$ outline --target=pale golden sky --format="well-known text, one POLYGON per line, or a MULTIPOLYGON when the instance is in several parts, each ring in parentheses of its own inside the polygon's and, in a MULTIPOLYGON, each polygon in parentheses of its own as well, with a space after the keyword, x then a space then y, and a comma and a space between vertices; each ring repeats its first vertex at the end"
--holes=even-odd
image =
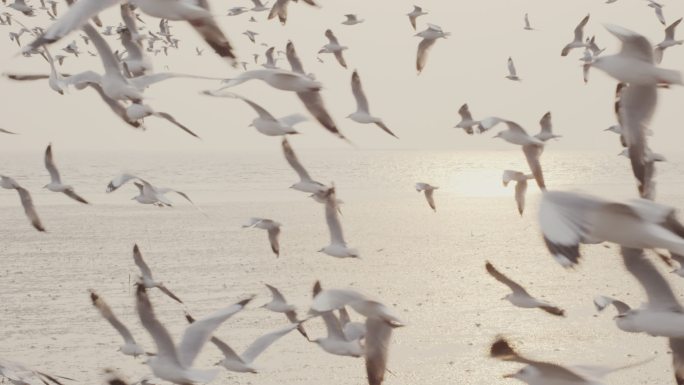
MULTIPOLYGON (((560 57, 560 49, 571 40, 574 27, 588 12, 592 16, 584 32, 596 35, 599 47, 608 47, 604 54, 615 53, 620 44, 601 25, 612 22, 645 34, 654 45, 664 38, 663 28, 645 0, 621 0, 611 5, 599 0, 493 0, 463 1, 426 0, 419 3, 430 13, 418 19, 418 30, 433 22, 453 35, 436 43, 421 76, 415 74, 415 53, 419 41, 405 16, 412 8, 413 1, 397 0, 319 0, 323 8, 316 9, 297 2, 290 5, 287 26, 266 19, 267 12, 217 18, 243 61, 252 62, 252 53, 265 51, 261 41, 283 50, 288 38, 293 41, 308 73, 313 72, 324 85, 323 98, 341 130, 361 148, 386 149, 509 149, 511 145, 491 138, 496 131, 472 138, 452 126, 459 120, 457 111, 462 102, 468 102, 475 119, 496 115, 516 121, 531 132, 538 131, 538 120, 547 111, 552 111, 554 130, 565 138, 550 143, 549 148, 568 150, 599 149, 619 153, 616 135, 601 131, 614 123, 612 108, 615 81, 598 71, 592 71, 589 85, 583 85, 580 64, 581 50, 575 50, 567 57, 560 57), (349 82, 352 69, 358 68, 373 116, 379 116, 401 139, 392 138, 373 125, 362 125, 344 118, 356 109, 349 82), (345 53, 349 69, 343 69, 330 54, 321 54, 323 65, 316 60, 317 52, 327 41, 323 32, 330 27, 343 45, 350 47, 345 53), (516 83, 505 79, 507 56, 513 56, 522 82, 516 83), (345 13, 356 13, 366 22, 353 26, 341 25, 345 13), (254 45, 241 33, 247 29, 260 33, 254 45), (527 11, 535 31, 523 31, 523 16, 527 11), (246 22, 253 14, 260 22, 246 22)), ((43 149, 50 140, 62 149, 159 149, 184 150, 257 149, 278 148, 278 139, 261 135, 248 125, 256 114, 241 101, 200 96, 198 91, 218 88, 216 81, 174 80, 147 89, 148 103, 159 111, 169 112, 204 138, 198 141, 163 120, 147 118, 148 132, 136 132, 118 120, 92 91, 72 91, 63 97, 50 89, 46 81, 19 83, 2 79, 1 128, 20 132, 22 136, 0 137, 0 151, 23 149, 43 149)), ((224 77, 236 76, 237 72, 212 53, 200 38, 180 22, 171 22, 172 30, 181 40, 181 49, 153 59, 158 72, 167 66, 173 71, 224 77), (195 46, 206 49, 202 57, 195 56, 195 46)), ((684 135, 677 119, 684 100, 681 86, 660 92, 660 103, 651 127, 656 133, 650 145, 657 152, 677 154, 684 135)), ((307 114, 296 96, 255 81, 235 87, 231 90, 252 99, 278 117, 297 112, 307 114)), ((19 51, 13 41, 0 40, 0 66, 4 72, 47 73, 49 67, 39 55, 28 59, 14 55, 19 51)), ((297 127, 303 134, 293 139, 297 147, 337 148, 349 147, 312 120, 297 127)), ((73 73, 88 69, 103 71, 99 59, 87 56, 67 58, 62 72, 73 73)), ((684 61, 684 46, 667 49, 662 67, 681 69, 684 61)), ((684 3, 663 0, 667 24, 684 14, 684 3)), ((224 15, 231 6, 252 6, 246 1, 212 1, 215 13, 224 15)), ((75 38, 84 52, 86 48, 76 33, 52 46, 53 56, 75 38)), ((48 19, 41 10, 39 18, 16 17, 28 24, 46 26, 48 19)), ((106 24, 119 24, 118 8, 101 16, 106 24)), ((148 29, 158 30, 156 19, 148 18, 148 29)), ((5 35, 19 28, 2 26, 5 35)), ((117 41, 111 36, 108 40, 115 50, 117 41)), ((284 57, 278 64, 289 69, 284 57)))

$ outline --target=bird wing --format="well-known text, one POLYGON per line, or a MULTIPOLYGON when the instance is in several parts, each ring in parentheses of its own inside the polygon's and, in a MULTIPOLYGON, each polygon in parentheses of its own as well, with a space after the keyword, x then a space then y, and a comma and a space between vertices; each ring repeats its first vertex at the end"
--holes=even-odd
POLYGON ((385 123, 379 120, 375 122, 374 123, 384 131, 394 137, 398 139, 398 138, 385 124, 385 123))
POLYGON ((320 313, 323 312, 336 310, 353 302, 360 301, 365 301, 366 299, 363 295, 353 290, 335 289, 329 289, 316 293, 311 306, 312 311, 320 313))
POLYGON ((342 51, 335 51, 334 54, 335 57, 338 62, 342 67, 347 68, 347 65, 345 59, 344 59, 342 51))
POLYGON ((504 170, 502 177, 503 186, 505 187, 512 181, 519 181, 524 180, 526 179, 525 175, 521 172, 512 170, 504 170))
POLYGON ((588 23, 590 16, 588 13, 580 22, 576 27, 574 30, 574 41, 578 42, 582 42, 583 40, 583 30, 587 23, 588 23))
POLYGON ((458 112, 462 119, 463 120, 471 121, 472 120, 472 116, 469 110, 469 107, 467 103, 465 103, 459 108, 458 112))
POLYGON ((16 135, 16 133, 11 131, 9 131, 5 129, 0 128, 0 132, 3 133, 7 134, 16 135))
POLYGON ((680 338, 669 338, 669 346, 672 352, 672 363, 674 371, 676 382, 679 384, 684 384, 684 339, 680 338))
POLYGON ((230 360, 235 361, 246 364, 242 357, 239 356, 231 347, 221 340, 216 337, 213 337, 209 340, 223 353, 224 357, 230 360))
POLYGON ((369 114, 370 113, 367 99, 363 91, 361 83, 360 78, 356 70, 355 70, 352 75, 351 81, 352 91, 357 103, 357 111, 361 111, 365 112, 369 114))
POLYGON ((178 346, 178 355, 180 363, 185 367, 190 367, 203 346, 211 337, 214 331, 225 321, 244 308, 246 304, 250 302, 251 298, 237 303, 216 312, 189 325, 186 329, 178 346))
POLYGON ((84 24, 82 29, 90 39, 92 43, 95 47, 98 53, 106 73, 108 75, 118 79, 122 83, 128 84, 127 80, 123 77, 119 66, 119 62, 106 41, 95 28, 88 24, 84 24))
POLYGON ((345 140, 345 137, 338 129, 334 121, 325 106, 319 91, 307 91, 305 92, 297 92, 297 95, 303 103, 306 108, 316 119, 322 126, 332 133, 345 140))
POLYGON ((161 283, 156 283, 155 286, 156 287, 163 293, 177 302, 183 304, 183 301, 173 293, 164 285, 161 283))
POLYGON ((61 180, 60 177, 59 172, 54 162, 52 152, 52 148, 50 143, 45 152, 44 160, 45 166, 49 173, 51 177, 51 182, 61 184, 61 180))
POLYGON ((34 228, 35 228, 39 231, 44 232, 45 230, 37 213, 30 194, 28 190, 18 185, 15 187, 20 197, 20 199, 26 215, 29 219, 34 228))
POLYGON ((243 360, 249 363, 253 362, 260 354, 276 341, 298 327, 300 323, 293 323, 289 325, 262 336, 257 339, 246 349, 242 355, 243 360))
POLYGON ((256 103, 246 98, 234 93, 217 93, 210 91, 206 91, 204 94, 217 97, 225 97, 239 99, 246 103, 256 111, 260 118, 269 120, 273 121, 277 121, 275 117, 274 117, 266 110, 262 107, 256 103))
POLYGON ((547 190, 546 189, 543 173, 540 161, 540 157, 543 151, 543 145, 533 144, 528 144, 521 147, 525 155, 527 162, 539 188, 543 191, 547 190))
POLYGON ((270 11, 268 17, 268 21, 276 16, 278 16, 280 22, 284 25, 287 20, 287 7, 289 0, 276 0, 276 1, 270 11))
POLYGON ((492 345, 490 349, 490 356, 501 360, 517 362, 531 365, 541 372, 539 377, 546 378, 552 378, 562 382, 583 384, 587 383, 587 379, 560 365, 538 361, 531 360, 522 356, 512 349, 508 343, 504 338, 498 338, 492 345))
POLYGON ((680 18, 674 22, 669 26, 665 29, 665 39, 668 40, 674 40, 675 38, 675 30, 676 28, 682 20, 682 18, 680 18))
POLYGON ((157 350, 156 350, 158 359, 169 362, 179 367, 184 367, 182 366, 172 339, 166 328, 158 320, 155 315, 144 286, 142 284, 138 284, 136 295, 136 305, 138 314, 142 324, 154 340, 157 350))
POLYGON ((430 49, 435 43, 437 39, 423 39, 419 44, 417 49, 416 68, 419 74, 425 66, 427 59, 428 53, 430 49))
POLYGON ((280 232, 281 231, 279 227, 273 227, 268 229, 268 236, 272 251, 277 255, 275 256, 279 256, 279 239, 278 239, 280 232))
POLYGON ((151 280, 153 280, 153 278, 151 270, 144 260, 139 248, 137 244, 135 244, 133 250, 133 254, 134 262, 141 272, 144 278, 151 280))
POLYGON ((131 84, 140 89, 142 89, 159 82, 174 78, 187 78, 192 79, 215 80, 225 80, 222 78, 212 77, 197 75, 180 73, 166 72, 161 72, 152 74, 144 75, 132 78, 129 80, 131 84))
POLYGON ((286 160, 291 167, 295 170, 299 177, 303 181, 310 181, 312 180, 310 176, 299 161, 297 157, 289 143, 287 139, 283 138, 282 145, 283 150, 286 160))
POLYGON ((508 70, 510 75, 514 77, 518 76, 517 75, 515 66, 513 61, 511 57, 509 57, 508 60, 508 70))
POLYGON ((134 175, 125 173, 116 177, 112 180, 110 182, 107 187, 106 192, 110 193, 114 191, 124 184, 131 180, 136 179, 141 181, 144 182, 143 180, 134 175))
POLYGON ((340 46, 339 45, 339 43, 333 32, 329 29, 325 31, 325 35, 328 39, 330 43, 331 44, 340 46))
POLYGON ((651 43, 642 35, 622 27, 609 24, 605 26, 607 30, 619 39, 622 43, 620 54, 634 59, 643 61, 650 64, 654 63, 653 51, 651 43))
POLYGON ((129 330, 124 324, 120 322, 106 302, 97 294, 93 291, 90 291, 90 296, 93 306, 98 310, 103 318, 108 321, 111 325, 123 338, 125 343, 132 345, 136 344, 136 342, 129 330))
POLYGON ((648 308, 655 310, 659 310, 684 312, 684 309, 676 298, 669 284, 662 275, 647 258, 643 250, 621 247, 621 253, 625 267, 639 282, 645 291, 648 299, 648 308))
POLYGON ((225 35, 211 15, 209 3, 207 0, 197 0, 195 4, 207 10, 207 17, 197 19, 189 20, 188 21, 192 26, 202 37, 209 46, 221 57, 229 60, 229 61, 234 67, 236 64, 236 56, 233 51, 233 48, 225 35))
POLYGON ((417 16, 410 14, 408 14, 411 25, 412 26, 415 31, 416 29, 416 20, 417 16))
POLYGON ((190 129, 176 120, 173 116, 167 113, 163 112, 154 112, 153 115, 164 119, 170 122, 183 130, 194 137, 199 138, 199 136, 190 129))
POLYGON ((527 188, 527 181, 528 180, 525 179, 517 181, 515 189, 515 198, 519 212, 522 216, 524 210, 525 202, 525 195, 527 188))
POLYGON ((434 189, 425 189, 424 192, 426 199, 430 207, 435 211, 436 211, 436 207, 433 195, 434 191, 434 189))
POLYGON ((366 318, 366 327, 367 331, 365 337, 365 357, 367 376, 369 385, 381 385, 383 381, 386 370, 388 355, 388 350, 392 332, 392 326, 383 320, 374 318, 366 318))
POLYGON ((47 79, 51 76, 50 75, 38 74, 20 74, 4 73, 3 75, 9 79, 19 81, 29 81, 47 79))
POLYGON ((278 119, 283 124, 291 127, 299 123, 304 122, 308 120, 306 117, 301 114, 294 113, 296 114, 291 114, 278 119))
POLYGON ((291 67, 293 72, 302 74, 306 74, 305 73, 303 66, 300 59, 297 54, 293 43, 289 40, 286 46, 286 57, 291 67))
POLYGON ((101 98, 110 108, 114 113, 126 123, 131 126, 135 128, 139 128, 143 125, 138 121, 129 119, 126 112, 126 105, 119 101, 109 98, 104 92, 101 86, 97 83, 86 83, 83 87, 90 87, 96 91, 101 98))
POLYGON ((331 244, 337 244, 346 245, 341 224, 339 220, 337 204, 334 187, 328 190, 325 195, 326 202, 325 203, 325 208, 326 220, 330 234, 331 244))
POLYGON ((540 120, 539 122, 541 127, 541 132, 551 134, 552 132, 551 112, 546 112, 540 120))
POLYGON ((287 303, 286 299, 284 297, 277 288, 274 287, 268 284, 264 285, 268 288, 271 293, 272 296, 274 301, 278 302, 287 303))
POLYGON ((72 189, 68 189, 63 191, 63 193, 69 197, 81 203, 85 204, 89 204, 89 202, 80 196, 72 189))
POLYGON ((598 311, 602 311, 608 306, 612 304, 615 307, 619 314, 623 314, 630 310, 630 306, 623 302, 610 297, 602 296, 599 295, 595 297, 593 301, 595 306, 598 311))
POLYGON ((487 261, 485 266, 488 273, 492 276, 498 281, 509 287, 514 293, 521 294, 528 296, 530 296, 525 289, 517 283, 506 276, 497 270, 491 263, 487 261))
POLYGON ((48 45, 59 40, 71 32, 87 24, 89 19, 108 8, 120 3, 121 0, 99 0, 95 1, 91 0, 89 1, 80 1, 71 5, 64 15, 63 15, 53 23, 41 34, 35 39, 24 47, 23 51, 26 52, 32 51, 44 45, 48 45))

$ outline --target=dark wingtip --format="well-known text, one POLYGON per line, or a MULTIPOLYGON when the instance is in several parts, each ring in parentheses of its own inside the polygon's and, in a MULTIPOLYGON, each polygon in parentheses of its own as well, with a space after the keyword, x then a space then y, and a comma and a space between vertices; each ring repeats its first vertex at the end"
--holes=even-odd
POLYGON ((237 303, 237 304, 242 306, 243 307, 247 305, 254 297, 252 295, 252 297, 245 299, 237 303))
POLYGON ((517 356, 517 354, 508 343, 505 338, 499 337, 492 345, 490 349, 490 357, 495 358, 506 360, 517 356))
POLYGON ((191 324, 195 322, 194 316, 193 318, 189 313, 186 312, 185 315, 186 320, 191 324))

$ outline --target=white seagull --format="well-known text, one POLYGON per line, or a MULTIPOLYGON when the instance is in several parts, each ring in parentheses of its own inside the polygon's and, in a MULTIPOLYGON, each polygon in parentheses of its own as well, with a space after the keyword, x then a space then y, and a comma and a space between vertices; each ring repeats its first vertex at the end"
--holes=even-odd
POLYGON ((423 192, 430 207, 436 212, 436 207, 433 195, 435 189, 437 189, 440 187, 429 185, 431 184, 425 183, 420 182, 415 184, 415 188, 417 192, 423 192))
POLYGON ((339 218, 338 212, 339 210, 334 187, 330 187, 324 195, 325 201, 325 214, 330 236, 330 244, 319 250, 319 251, 334 257, 343 258, 359 258, 359 252, 355 249, 348 247, 344 239, 342 228, 339 218))
POLYGON ((370 115, 368 101, 363 91, 360 78, 356 70, 352 73, 351 82, 352 92, 355 98, 357 106, 357 110, 346 117, 349 118, 358 123, 367 124, 374 123, 375 124, 387 133, 398 139, 398 138, 384 123, 381 119, 370 115))
MULTIPOLYGON (((300 321, 297 317, 296 309, 295 306, 288 303, 287 302, 281 292, 276 288, 268 284, 264 284, 269 290, 272 296, 272 300, 264 305, 262 307, 274 312, 280 313, 284 313, 290 323, 299 323, 300 321)), ((309 340, 308 335, 304 329, 300 324, 297 328, 302 335, 309 340)))
POLYGON ((257 228, 267 230, 268 236, 272 251, 276 254, 276 257, 279 257, 279 239, 280 231, 281 224, 277 222, 270 219, 260 218, 250 218, 247 224, 246 224, 241 227, 246 228, 257 228))
POLYGON ((665 29, 665 36, 664 40, 655 46, 654 55, 656 63, 661 64, 662 60, 665 49, 676 45, 680 45, 684 43, 684 40, 675 40, 675 30, 678 25, 682 20, 682 18, 679 18, 665 29))
POLYGON ((149 359, 147 363, 156 377, 180 385, 184 385, 196 383, 207 383, 214 379, 218 373, 217 369, 206 370, 196 369, 191 366, 193 362, 213 333, 219 326, 233 315, 243 309, 251 299, 246 299, 214 313, 186 327, 181 341, 176 346, 167 330, 159 321, 155 315, 144 286, 138 284, 136 297, 137 311, 143 327, 147 330, 153 339, 157 348, 157 354, 149 359))
POLYGON ((684 255, 684 226, 675 218, 675 209, 644 199, 638 199, 625 203, 613 202, 589 195, 557 191, 543 193, 539 211, 539 222, 547 248, 557 261, 564 267, 571 267, 579 263, 580 255, 579 244, 610 242, 626 247, 641 249, 666 249, 675 254, 684 255))
POLYGON ((283 138, 282 147, 285 158, 289 165, 293 168, 300 178, 300 181, 290 186, 290 188, 300 191, 315 194, 321 192, 327 192, 329 187, 312 179, 309 174, 299 161, 292 148, 286 138, 283 138))
POLYGON ((470 113, 468 104, 464 103, 459 109, 458 112, 462 120, 453 127, 458 128, 462 128, 467 134, 472 135, 474 132, 472 128, 478 126, 479 122, 473 119, 471 113, 470 113))
POLYGON ((649 2, 648 6, 654 9, 655 13, 656 16, 658 20, 662 25, 666 25, 666 21, 662 9, 663 5, 657 2, 652 0, 648 0, 649 2))
POLYGON ((322 87, 321 83, 301 74, 280 69, 259 69, 257 70, 245 71, 236 77, 225 81, 225 86, 218 90, 235 86, 250 80, 257 79, 262 80, 274 88, 286 91, 302 92, 313 91, 319 91, 322 87))
POLYGON ((124 344, 119 349, 123 354, 135 357, 146 354, 145 350, 137 344, 129 329, 122 323, 118 319, 114 314, 106 302, 94 291, 90 289, 90 297, 93 305, 99 312, 104 319, 108 321, 115 330, 121 335, 124 340, 124 344))
POLYGON ((256 103, 242 96, 232 93, 218 93, 211 91, 204 91, 203 94, 218 97, 225 97, 238 99, 243 101, 251 107, 257 112, 258 117, 252 120, 251 126, 261 133, 268 136, 281 136, 291 134, 299 134, 293 127, 297 124, 305 121, 308 119, 300 114, 292 114, 278 119, 274 117, 265 109, 256 103))
POLYGON ((509 170, 505 170, 502 177, 504 188, 512 181, 516 181, 515 194, 515 198, 517 205, 518 210, 520 215, 522 216, 524 210, 525 204, 525 195, 527 188, 527 180, 535 178, 532 174, 525 174, 521 172, 517 171, 509 170))
POLYGON ((541 301, 531 296, 523 287, 500 272, 489 262, 487 261, 485 266, 488 273, 498 281, 509 287, 513 291, 501 299, 509 300, 508 301, 515 306, 523 308, 538 308, 550 314, 557 316, 565 316, 565 311, 544 301, 541 301))
MULTIPOLYGON (((353 339, 347 338, 343 330, 340 322, 335 315, 332 308, 331 310, 319 311, 311 310, 310 313, 315 316, 320 316, 323 320, 326 326, 327 335, 323 338, 319 338, 312 341, 325 351, 331 354, 343 356, 360 357, 363 355, 363 346, 358 338, 353 339)), ((313 288, 313 294, 314 300, 322 290, 322 289, 319 281, 316 281, 313 288)))
POLYGON ((129 181, 134 180, 141 182, 140 184, 135 183, 139 190, 139 195, 133 198, 140 203, 145 204, 153 204, 161 206, 172 206, 173 204, 165 195, 166 193, 173 192, 180 195, 190 202, 194 207, 194 204, 187 194, 180 191, 168 188, 158 188, 143 179, 131 174, 124 173, 114 178, 108 185, 106 189, 106 193, 111 193, 129 181))
POLYGON ((329 43, 323 46, 323 48, 317 53, 333 53, 338 62, 342 67, 347 68, 347 65, 344 58, 342 54, 344 50, 348 49, 348 47, 340 45, 337 39, 333 33, 330 29, 325 31, 325 35, 328 39, 329 43))
POLYGON ((46 232, 36 211, 29 191, 21 186, 11 177, 0 175, 0 187, 7 189, 12 189, 16 190, 19 196, 26 215, 34 228, 41 232, 46 232))
POLYGON ((508 79, 514 81, 520 81, 522 80, 518 77, 516 69, 513 61, 511 57, 509 57, 507 61, 507 65, 509 74, 505 77, 508 79))
POLYGON ((346 18, 347 19, 340 24, 349 25, 355 25, 364 22, 364 19, 359 19, 356 14, 348 14, 344 15, 346 18))
POLYGON ((146 289, 157 288, 165 294, 174 300, 182 304, 182 300, 180 299, 174 294, 161 282, 155 281, 152 275, 151 270, 144 260, 138 245, 134 243, 133 254, 134 262, 139 269, 142 275, 142 280, 141 282, 146 289))
POLYGON ((535 29, 531 27, 528 15, 528 13, 525 13, 524 17, 524 21, 525 27, 524 25, 524 30, 533 30, 535 29))
POLYGON ((417 49, 416 64, 417 73, 420 74, 426 65, 428 53, 431 48, 439 38, 447 38, 450 34, 450 32, 445 32, 438 26, 429 23, 427 29, 416 34, 415 36, 422 37, 423 39, 419 44, 417 49))
POLYGON ((50 143, 45 152, 44 160, 45 166, 49 173, 51 178, 51 182, 43 187, 51 191, 64 193, 67 196, 81 203, 90 204, 85 199, 76 194, 72 186, 63 184, 61 180, 59 172, 54 162, 52 152, 52 147, 50 143))
POLYGON ((424 11, 421 7, 414 5, 414 9, 409 13, 407 15, 414 30, 416 30, 416 19, 420 16, 428 14, 428 12, 424 11))
POLYGON ((562 49, 561 56, 567 56, 570 51, 574 48, 586 47, 584 40, 583 34, 584 34, 583 30, 589 20, 590 16, 588 13, 580 22, 576 27, 574 31, 574 36, 573 40, 569 43, 562 49))
POLYGON ((552 129, 551 116, 551 112, 546 112, 539 121, 541 129, 539 133, 533 136, 538 139, 544 142, 548 141, 548 140, 563 137, 560 135, 553 134, 552 129))

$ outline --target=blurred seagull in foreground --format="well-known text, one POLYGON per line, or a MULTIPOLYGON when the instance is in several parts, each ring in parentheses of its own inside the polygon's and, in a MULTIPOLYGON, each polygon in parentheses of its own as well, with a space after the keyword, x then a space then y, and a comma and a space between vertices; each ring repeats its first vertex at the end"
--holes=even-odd
POLYGON ((504 188, 512 181, 516 181, 515 194, 515 198, 517 205, 518 210, 520 215, 522 216, 524 210, 525 204, 525 196, 527 188, 527 180, 535 178, 532 174, 525 174, 521 172, 517 171, 509 170, 505 170, 502 177, 504 188))
POLYGON ((440 188, 436 186, 432 186, 427 183, 422 183, 420 182, 415 184, 415 188, 418 193, 423 192, 430 207, 436 212, 436 207, 433 195, 435 189, 440 188))
POLYGON ((567 56, 570 51, 574 48, 586 47, 586 43, 584 41, 584 34, 583 30, 589 20, 590 16, 588 13, 580 22, 576 27, 574 31, 574 36, 573 40, 569 43, 562 49, 561 56, 567 56))
POLYGON ((547 248, 557 261, 564 267, 572 267, 580 262, 580 244, 591 244, 605 242, 611 242, 626 247, 638 249, 666 249, 675 254, 684 255, 684 226, 677 220, 674 209, 645 199, 636 199, 626 203, 611 202, 591 195, 557 191, 543 193, 539 211, 539 223, 547 248))
POLYGON ((192 365, 206 343, 218 327, 233 315, 242 310, 251 299, 246 299, 214 313, 186 327, 182 340, 176 345, 166 328, 157 319, 144 287, 141 283, 137 288, 136 299, 136 307, 141 323, 151 336, 157 348, 157 355, 150 358, 147 362, 155 376, 160 379, 180 385, 199 383, 206 383, 212 381, 218 373, 217 369, 204 370, 192 368, 192 365))
POLYGON ((357 106, 357 110, 346 117, 349 118, 358 123, 367 124, 374 123, 384 131, 398 139, 398 138, 384 123, 381 119, 370 115, 368 101, 365 95, 362 87, 360 78, 357 71, 355 70, 352 75, 351 80, 351 84, 352 92, 356 100, 357 106))
POLYGON ((155 281, 152 275, 151 270, 144 260, 141 252, 138 245, 136 243, 133 248, 133 254, 134 262, 139 269, 142 275, 142 279, 141 282, 146 289, 157 288, 169 297, 181 304, 184 302, 180 299, 174 294, 161 282, 155 281))
POLYGON ((54 162, 52 152, 52 145, 49 144, 45 152, 44 162, 46 168, 50 174, 51 178, 51 182, 43 187, 54 192, 60 192, 81 203, 90 204, 85 199, 76 194, 72 186, 63 184, 61 180, 59 172, 54 162))
POLYGON ((18 184, 13 178, 1 175, 0 176, 0 187, 7 189, 12 189, 16 190, 19 196, 26 215, 35 229, 41 232, 46 232, 36 211, 29 191, 18 184))
POLYGON ((271 248, 276 257, 279 257, 279 239, 280 231, 281 224, 270 219, 260 218, 250 218, 247 224, 246 224, 241 227, 246 228, 257 228, 267 230, 269 242, 270 242, 271 248))
POLYGON ((544 301, 541 301, 531 296, 523 287, 500 272, 489 262, 487 261, 485 266, 488 273, 498 281, 509 287, 513 291, 501 299, 509 300, 508 301, 515 306, 523 308, 538 308, 550 314, 557 316, 565 316, 565 311, 544 301))

